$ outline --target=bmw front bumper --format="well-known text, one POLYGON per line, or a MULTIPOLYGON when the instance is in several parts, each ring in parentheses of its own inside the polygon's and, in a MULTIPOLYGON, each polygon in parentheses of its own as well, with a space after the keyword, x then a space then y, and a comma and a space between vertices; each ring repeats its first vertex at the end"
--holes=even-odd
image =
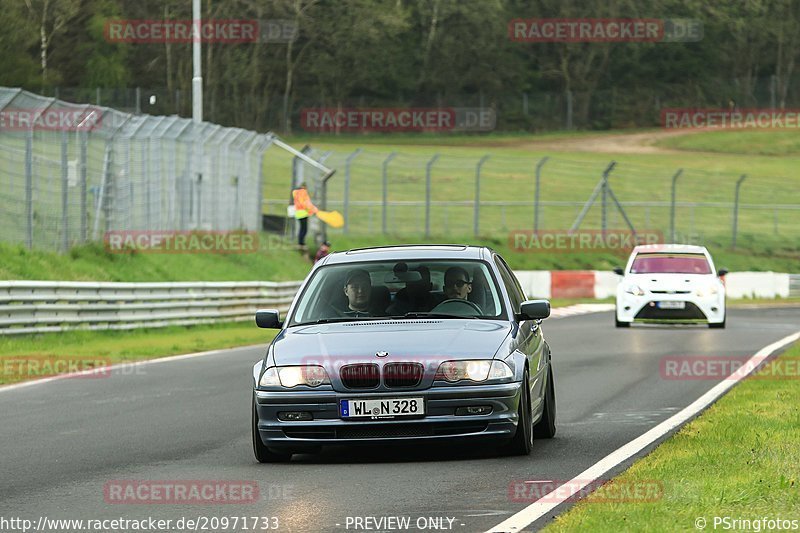
POLYGON ((518 420, 517 411, 522 389, 521 381, 494 385, 432 387, 424 390, 383 392, 291 391, 255 391, 255 403, 258 416, 258 430, 264 444, 275 449, 311 449, 327 445, 387 444, 414 441, 420 442, 492 439, 510 439, 515 434, 518 420), (339 401, 343 399, 359 399, 400 398, 405 397, 424 397, 425 416, 388 419, 342 419, 339 414, 339 401), (310 412, 314 420, 300 421, 280 421, 277 414, 284 412, 310 412), (482 415, 455 415, 457 407, 490 406, 492 412, 482 415))

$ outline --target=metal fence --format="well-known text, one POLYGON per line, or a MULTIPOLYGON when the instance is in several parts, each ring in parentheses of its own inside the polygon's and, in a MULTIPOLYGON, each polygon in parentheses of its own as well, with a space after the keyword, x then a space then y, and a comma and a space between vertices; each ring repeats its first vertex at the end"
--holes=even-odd
POLYGON ((195 124, 189 119, 123 113, 106 107, 72 104, 17 89, 0 88, 0 240, 25 244, 29 248, 66 251, 75 244, 100 239, 106 231, 121 230, 257 230, 261 224, 262 166, 263 154, 275 138, 271 135, 205 123, 195 124))
MULTIPOLYGON (((763 176, 603 160, 592 154, 584 160, 571 160, 552 155, 512 155, 508 152, 453 149, 379 152, 372 148, 360 148, 353 151, 313 151, 309 152, 337 172, 325 187, 317 182, 315 200, 344 213, 346 224, 341 230, 327 230, 333 237, 337 234, 459 238, 478 236, 506 238, 510 230, 628 229, 626 216, 636 230, 658 231, 670 242, 700 243, 710 238, 735 247, 737 238, 760 239, 775 237, 796 243, 800 237, 800 176, 763 176)), ((287 201, 270 196, 265 199, 265 213, 280 212, 287 201)))

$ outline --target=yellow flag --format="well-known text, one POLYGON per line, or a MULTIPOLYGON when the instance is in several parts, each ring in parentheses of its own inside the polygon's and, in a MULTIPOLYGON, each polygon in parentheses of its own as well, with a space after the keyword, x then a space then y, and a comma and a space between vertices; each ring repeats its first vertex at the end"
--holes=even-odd
POLYGON ((330 226, 334 228, 341 228, 344 224, 344 219, 342 214, 337 211, 318 211, 316 214, 319 219, 330 226))

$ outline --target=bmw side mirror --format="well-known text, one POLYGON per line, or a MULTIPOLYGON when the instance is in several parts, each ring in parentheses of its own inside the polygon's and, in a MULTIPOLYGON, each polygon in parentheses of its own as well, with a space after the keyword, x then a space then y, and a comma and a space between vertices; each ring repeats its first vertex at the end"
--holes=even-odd
POLYGON ((528 300, 523 302, 520 306, 520 311, 515 317, 518 321, 531 320, 537 320, 544 319, 550 316, 550 304, 549 300, 543 299, 541 300, 528 300))
POLYGON ((624 271, 623 268, 619 267, 615 267, 613 270, 614 273, 618 275, 622 276, 624 275, 624 271))
POLYGON ((723 268, 718 271, 718 275, 719 277, 723 277, 729 273, 730 272, 726 269, 723 268))
POLYGON ((256 325, 260 328, 275 329, 279 329, 282 325, 280 321, 280 312, 276 309, 263 309, 261 310, 257 310, 255 316, 256 325))

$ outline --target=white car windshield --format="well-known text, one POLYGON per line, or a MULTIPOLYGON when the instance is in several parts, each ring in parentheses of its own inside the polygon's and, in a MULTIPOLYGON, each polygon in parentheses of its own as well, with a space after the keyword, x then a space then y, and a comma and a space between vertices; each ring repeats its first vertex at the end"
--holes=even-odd
POLYGON ((635 257, 629 273, 636 274, 670 273, 687 274, 711 274, 712 270, 705 255, 696 253, 688 254, 646 253, 640 253, 635 257))
POLYGON ((479 261, 390 261, 326 266, 317 271, 302 295, 288 325, 388 317, 412 317, 435 316, 445 318, 506 318, 496 282, 486 264, 479 261))

